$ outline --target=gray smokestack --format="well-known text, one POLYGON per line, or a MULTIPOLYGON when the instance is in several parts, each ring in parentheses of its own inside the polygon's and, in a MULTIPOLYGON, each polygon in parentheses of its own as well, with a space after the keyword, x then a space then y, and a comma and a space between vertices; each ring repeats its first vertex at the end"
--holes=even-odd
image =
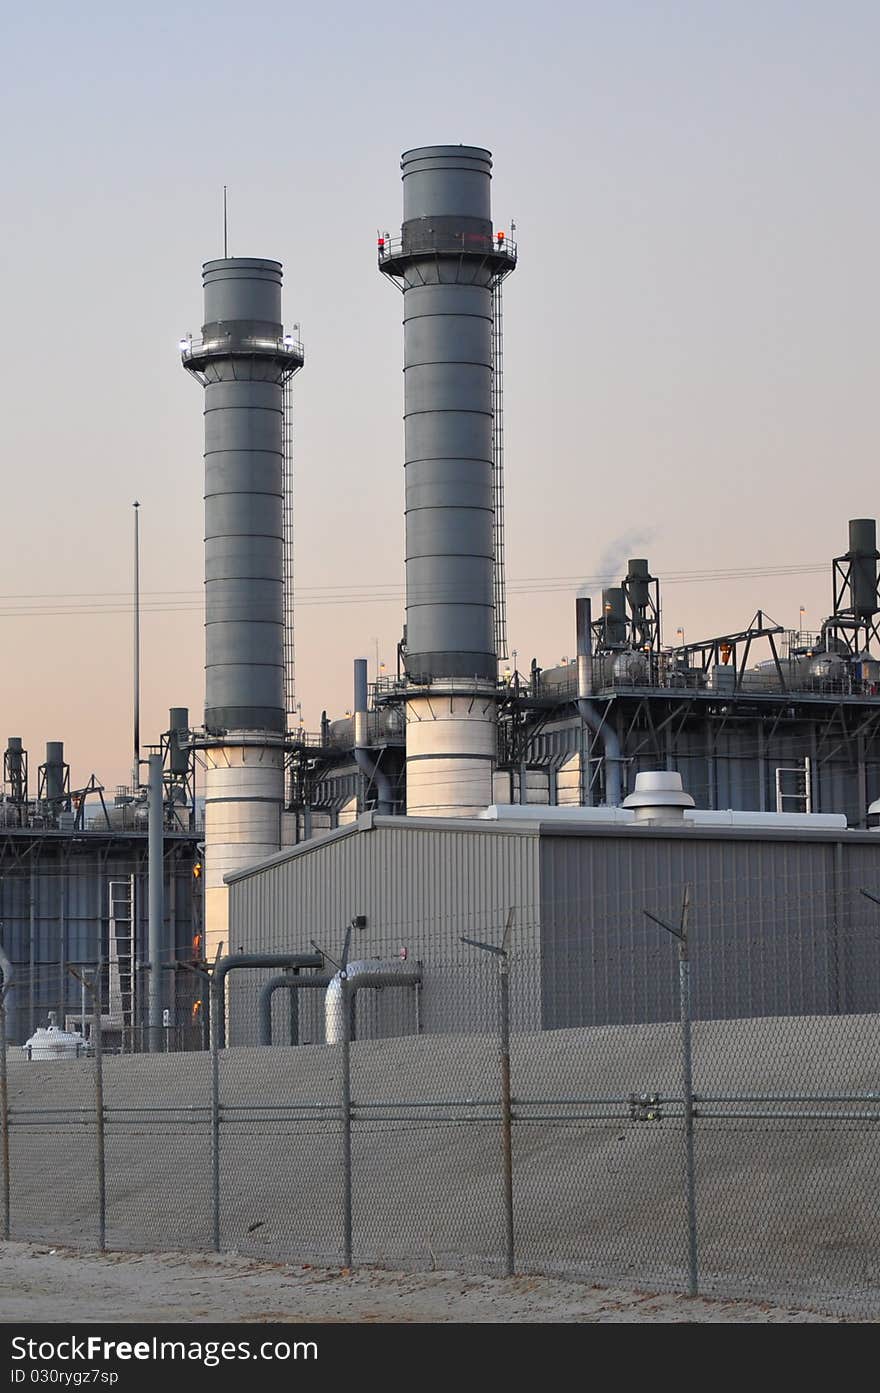
POLYGON ((407 674, 414 680, 449 677, 497 679, 497 660, 494 641, 494 590, 491 296, 493 243, 490 200, 491 158, 488 150, 440 146, 409 151, 402 157, 404 212, 402 234, 405 346, 405 395, 407 674), (457 258, 463 253, 468 258, 463 274, 457 258))
POLYGON ((211 958, 228 940, 228 895, 223 875, 267 856, 280 847, 283 800, 283 741, 286 728, 284 631, 284 384, 303 363, 301 346, 283 335, 281 301, 282 267, 278 261, 250 258, 224 258, 203 265, 205 319, 200 342, 182 342, 183 364, 205 388, 205 502, 206 662, 205 728, 215 741, 205 746, 205 942, 211 958))
POLYGON ((211 731, 246 730, 285 731, 283 603, 283 383, 302 362, 300 351, 284 341, 281 311, 281 264, 272 260, 232 258, 208 262, 203 268, 205 317, 201 341, 183 361, 205 386, 205 435, 206 727, 211 731))
POLYGON ((497 656, 495 640, 495 560, 493 470, 493 286, 515 266, 515 250, 493 234, 490 193, 492 159, 487 149, 462 146, 432 146, 409 151, 402 156, 404 215, 399 245, 380 242, 379 268, 399 285, 404 297, 405 364, 406 593, 406 670, 412 694, 407 701, 407 813, 470 815, 491 801, 497 725, 497 656), (414 690, 419 684, 445 696, 441 705, 414 690))

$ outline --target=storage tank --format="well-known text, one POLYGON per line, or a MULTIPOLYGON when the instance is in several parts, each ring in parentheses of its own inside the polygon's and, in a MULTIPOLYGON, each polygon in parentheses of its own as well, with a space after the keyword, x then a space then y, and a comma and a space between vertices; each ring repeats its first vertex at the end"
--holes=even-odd
POLYGON ((847 674, 847 664, 841 655, 831 652, 824 652, 814 656, 809 662, 809 677, 813 682, 825 684, 842 684, 847 674))
POLYGON ((646 685, 649 679, 650 667, 647 656, 639 650, 626 650, 615 655, 612 666, 614 680, 617 684, 636 686, 646 685))
POLYGON ((39 1061, 59 1061, 80 1058, 87 1052, 87 1042, 81 1034, 64 1030, 55 1023, 53 1012, 48 1027, 39 1027, 21 1048, 28 1060, 39 1061))

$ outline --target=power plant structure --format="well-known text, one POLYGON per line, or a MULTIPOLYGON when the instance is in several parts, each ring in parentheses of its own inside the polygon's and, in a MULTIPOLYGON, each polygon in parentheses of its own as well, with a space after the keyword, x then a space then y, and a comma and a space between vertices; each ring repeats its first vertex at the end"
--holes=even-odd
POLYGON ((203 1048, 207 1038, 207 997, 197 967, 203 961, 201 888, 202 830, 185 707, 171 710, 168 729, 151 752, 161 773, 160 821, 157 904, 150 905, 148 788, 121 787, 111 794, 94 774, 83 787, 72 787, 63 741, 47 741, 45 759, 32 779, 28 752, 19 736, 7 739, 0 793, 0 944, 13 969, 6 1001, 7 1038, 22 1044, 52 1011, 61 1026, 92 1035, 94 1011, 84 983, 97 983, 98 1015, 104 1048, 130 1052, 151 1048, 203 1048), (150 916, 161 941, 154 968, 150 947, 150 916), (150 1028, 151 989, 158 1030, 150 1028))
MULTIPOLYGON (((297 325, 285 330, 280 261, 226 255, 203 266, 204 320, 199 337, 179 341, 183 367, 204 389, 206 707, 201 728, 177 707, 160 742, 166 909, 148 930, 140 881, 147 875, 147 797, 141 786, 118 792, 111 808, 98 781, 71 791, 62 751, 51 743, 32 798, 22 741, 10 740, 4 759, 0 879, 0 938, 16 969, 18 1000, 11 1017, 19 1039, 48 1008, 70 1017, 74 988, 56 985, 76 959, 101 970, 108 998, 108 1030, 132 1041, 140 1024, 186 1020, 216 959, 235 950, 307 948, 339 927, 331 881, 356 900, 363 831, 389 825, 387 879, 397 888, 416 872, 411 830, 451 847, 446 831, 460 829, 480 866, 499 854, 505 826, 614 823, 623 862, 626 840, 653 836, 734 839, 747 827, 791 840, 822 836, 827 847, 861 828, 857 864, 870 864, 880 812, 880 557, 873 518, 850 521, 847 550, 830 561, 830 612, 815 630, 786 628, 758 608, 741 630, 670 644, 663 630, 662 580, 641 555, 596 593, 572 596, 570 660, 508 668, 504 534, 503 285, 517 264, 517 245, 491 217, 492 155, 478 146, 436 145, 402 155, 403 213, 400 235, 378 237, 378 272, 400 292, 403 311, 406 612, 395 673, 368 682, 366 659, 356 657, 351 712, 305 732, 295 717, 294 658, 292 381, 305 361, 297 325), (296 925, 260 926, 251 880, 290 859, 304 909, 296 925), (81 916, 89 925, 71 947, 68 909, 45 908, 28 880, 46 857, 56 884, 74 885, 81 853, 94 881, 81 916), (127 878, 131 888, 127 946, 120 950, 110 883, 127 878), (196 770, 204 770, 204 831, 196 791, 196 770), (245 919, 230 923, 230 884, 234 903, 248 904, 245 919)), ((536 848, 520 833, 484 882, 498 895, 505 876, 538 894, 525 861, 536 848)), ((372 911, 397 924, 416 912, 418 884, 392 902, 377 883, 372 911)), ((430 935, 421 935, 419 993, 430 1021, 430 935)), ((575 885, 577 859, 595 853, 572 834, 570 862, 559 877, 575 885)), ((377 931, 374 946, 388 960, 390 939, 377 931)), ((253 1038, 233 1022, 232 1043, 253 1038)))

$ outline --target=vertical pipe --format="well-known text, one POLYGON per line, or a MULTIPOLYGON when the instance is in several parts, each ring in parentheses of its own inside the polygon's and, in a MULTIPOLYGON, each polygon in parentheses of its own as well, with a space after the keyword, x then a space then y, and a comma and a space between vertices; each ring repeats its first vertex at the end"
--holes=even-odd
MULTIPOLYGON (((211 1199, 212 1225, 212 1245, 215 1252, 220 1252, 220 1101, 219 1078, 219 1046, 216 1032, 212 1027, 211 1032, 211 1199)), ((215 1003, 211 1000, 212 1009, 215 1003)))
MULTIPOLYGON (((289 1023, 289 1043, 292 1047, 299 1044, 299 998, 297 989, 291 989, 287 991, 288 1001, 289 1023)), ((293 974, 298 977, 298 971, 293 974)))
POLYGON ((4 975, 3 985, 0 989, 0 1130, 2 1140, 3 1233, 3 1237, 7 1242, 10 1238, 11 1224, 10 1197, 10 1163, 8 1102, 6 1004, 8 985, 4 975))
POLYGON ((149 967, 149 997, 148 1028, 149 1050, 157 1050, 160 1046, 163 1016, 162 949, 164 909, 163 842, 163 782, 162 759, 160 754, 151 754, 149 758, 148 851, 148 889, 149 911, 148 945, 149 967))
POLYGON ((502 1147, 506 1251, 505 1276, 512 1277, 515 1269, 514 1232, 511 1081, 510 1058, 509 958, 505 951, 499 958, 501 1083, 502 1129, 502 1147))
POLYGON ((103 1090, 101 1011, 98 972, 93 976, 93 1030, 95 1099, 98 1202, 99 1236, 99 1249, 102 1253, 106 1247, 106 1194, 105 1171, 105 1118, 103 1090))
POLYGON ((342 994, 342 1015, 343 1027, 341 1065, 342 1163, 343 1197, 343 1267, 351 1270, 353 1257, 352 1222, 353 1203, 352 1198, 352 1120, 351 1097, 351 1012, 347 973, 343 970, 340 975, 342 994))

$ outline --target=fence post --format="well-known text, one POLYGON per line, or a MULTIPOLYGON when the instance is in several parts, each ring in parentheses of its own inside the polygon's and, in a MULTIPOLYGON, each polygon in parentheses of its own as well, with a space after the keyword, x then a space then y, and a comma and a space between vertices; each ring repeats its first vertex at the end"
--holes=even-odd
POLYGON ((0 1127, 2 1133, 3 1201, 3 1238, 8 1241, 11 1233, 9 1120, 8 1097, 7 1058, 6 1003, 7 983, 4 979, 0 992, 0 1127))
POLYGON ((220 1242, 220 1096, 219 1073, 219 1049, 217 1033, 212 1023, 210 1034, 211 1074, 211 1190, 212 1240, 213 1250, 218 1253, 221 1249, 220 1242))
POLYGON ((499 964, 499 1024, 501 1079, 501 1120, 502 1166, 505 1236, 505 1276, 512 1277, 515 1271, 515 1246, 513 1193, 512 1106, 510 1056, 510 1030, 509 959, 508 944, 514 918, 514 908, 510 907, 500 947, 462 936, 460 941, 497 956, 499 964))
POLYGON ((698 1264, 694 1124, 691 998, 689 949, 687 928, 690 904, 689 885, 685 891, 682 913, 682 935, 679 945, 680 1008, 682 1031, 682 1062, 685 1133, 687 1208, 688 1214, 688 1261, 689 1295, 698 1295, 698 1264))
POLYGON ((93 1003, 93 1037, 95 1069, 94 1073, 95 1087, 95 1108, 97 1136, 97 1169, 99 1212, 99 1249, 102 1253, 106 1247, 106 1189, 105 1166, 105 1115, 103 1089, 103 1061, 101 1018, 99 985, 96 973, 91 988, 93 1003))
POLYGON ((682 1044, 682 1065, 688 1253, 688 1292, 690 1296, 698 1295, 698 1259, 695 1156, 694 1139, 694 1115, 690 970, 688 931, 690 908, 690 883, 684 887, 680 923, 677 928, 647 910, 643 911, 646 917, 661 927, 678 940, 679 958, 679 1000, 682 1044))
POLYGON ((343 1207, 343 1267, 351 1269, 353 1261, 353 1234, 352 1211, 353 1207, 351 1073, 351 1000, 349 994, 346 968, 347 956, 345 952, 341 974, 343 1031, 341 1065, 341 1092, 343 1207))
POLYGON ((502 1117, 502 1153, 504 1192, 506 1250, 505 1275, 511 1277, 515 1273, 513 1189, 512 1116, 510 1049, 509 957, 506 952, 499 958, 500 1010, 501 1093, 502 1117))

